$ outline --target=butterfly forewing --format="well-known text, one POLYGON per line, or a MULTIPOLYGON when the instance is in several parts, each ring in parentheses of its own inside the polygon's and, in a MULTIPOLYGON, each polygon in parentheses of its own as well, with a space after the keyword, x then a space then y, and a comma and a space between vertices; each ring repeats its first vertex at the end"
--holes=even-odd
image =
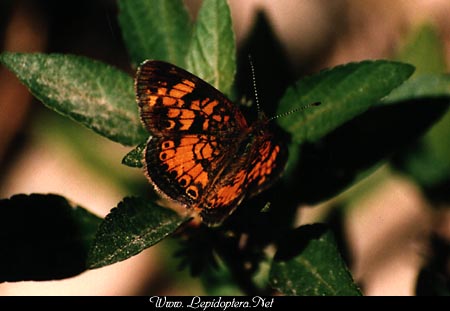
POLYGON ((183 69, 162 61, 145 61, 138 69, 135 85, 137 99, 140 109, 141 118, 146 128, 154 135, 159 134, 166 135, 171 132, 176 133, 184 132, 198 134, 220 134, 224 136, 235 136, 247 127, 246 120, 239 110, 226 96, 206 82, 183 69))

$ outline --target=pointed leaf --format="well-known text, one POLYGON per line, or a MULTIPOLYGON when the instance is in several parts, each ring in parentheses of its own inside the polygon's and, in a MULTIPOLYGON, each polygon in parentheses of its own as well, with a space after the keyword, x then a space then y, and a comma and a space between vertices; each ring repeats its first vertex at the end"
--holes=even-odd
POLYGON ((434 26, 430 24, 423 24, 413 31, 411 33, 406 40, 406 43, 398 53, 396 59, 399 61, 412 64, 417 68, 413 76, 414 77, 426 74, 433 74, 446 72, 445 53, 444 54, 445 48, 443 42, 439 37, 438 33, 434 26))
POLYGON ((135 145, 144 140, 147 135, 140 122, 137 106, 133 90, 133 80, 123 72, 103 63, 79 56, 55 54, 39 54, 3 53, 0 57, 0 61, 16 74, 20 81, 28 87, 33 95, 49 108, 76 121, 110 139, 125 145, 135 145))
POLYGON ((412 74, 415 69, 410 65, 391 61, 380 60, 376 61, 365 61, 358 63, 351 63, 323 71, 318 74, 302 79, 293 87, 289 88, 281 100, 278 114, 282 114, 315 102, 321 102, 320 106, 306 109, 305 111, 291 113, 284 117, 277 119, 279 124, 292 135, 293 140, 298 143, 305 141, 315 141, 344 123, 365 111, 393 89, 398 86, 412 74))
POLYGON ((88 262, 89 268, 97 268, 124 260, 139 253, 145 249, 155 244, 172 233, 186 220, 173 211, 141 198, 125 198, 116 208, 112 209, 100 226, 89 254, 88 262))
POLYGON ((440 39, 436 30, 432 25, 424 24, 414 31, 409 35, 406 43, 398 53, 397 60, 412 64, 417 68, 414 74, 409 80, 383 99, 382 103, 388 104, 406 100, 412 100, 425 97, 432 98, 450 96, 450 76, 444 74, 446 70, 444 51, 444 44, 440 39))
POLYGON ((270 272, 270 281, 273 287, 283 293, 289 295, 338 296, 336 295, 353 296, 359 296, 361 293, 354 281, 339 253, 331 231, 327 230, 325 226, 320 224, 301 226, 294 231, 283 242, 276 254, 270 272))
POLYGON ((9 281, 44 280, 62 279, 76 275, 86 270, 86 259, 89 248, 101 219, 82 208, 71 203, 61 196, 37 194, 25 195, 14 195, 9 199, 0 200, 0 238, 2 246, 2 251, 0 257, 0 282, 9 281))
POLYGON ((141 168, 143 167, 144 151, 147 144, 147 142, 143 142, 145 143, 140 144, 134 149, 129 152, 122 160, 122 164, 132 167, 141 168))
POLYGON ((209 0, 202 3, 194 29, 190 47, 186 58, 187 69, 226 94, 230 94, 236 70, 236 51, 234 33, 232 27, 231 15, 226 0, 209 0))
POLYGON ((185 65, 185 57, 190 41, 192 25, 182 0, 119 0, 119 22, 121 26, 123 37, 134 65, 137 65, 147 59, 154 59, 167 61, 182 67, 185 65))

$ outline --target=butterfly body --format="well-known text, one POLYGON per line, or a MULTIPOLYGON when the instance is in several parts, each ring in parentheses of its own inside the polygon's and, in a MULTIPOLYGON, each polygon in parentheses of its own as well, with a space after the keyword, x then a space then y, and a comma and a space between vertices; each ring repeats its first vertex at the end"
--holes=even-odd
POLYGON ((158 192, 184 208, 186 212, 200 216, 207 226, 218 226, 232 213, 245 197, 250 197, 266 189, 281 175, 286 162, 287 150, 284 144, 276 140, 269 126, 268 119, 262 114, 250 127, 239 109, 222 93, 204 81, 190 73, 169 63, 149 60, 143 63, 138 70, 135 84, 137 100, 143 124, 152 135, 147 143, 144 160, 146 173, 150 181, 158 192))

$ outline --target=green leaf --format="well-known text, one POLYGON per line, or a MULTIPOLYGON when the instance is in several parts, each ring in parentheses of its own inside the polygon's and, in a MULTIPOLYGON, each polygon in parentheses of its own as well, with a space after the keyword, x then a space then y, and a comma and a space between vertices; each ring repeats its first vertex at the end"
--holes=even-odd
POLYGON ((450 76, 442 74, 446 72, 445 56, 444 53, 445 48, 437 32, 432 25, 424 24, 410 34, 407 39, 406 43, 398 53, 396 59, 400 61, 412 64, 417 68, 412 78, 391 93, 381 102, 386 104, 395 103, 401 101, 426 97, 431 98, 441 97, 450 95, 450 76))
POLYGON ((88 261, 89 268, 97 268, 124 260, 137 254, 149 247, 157 243, 172 233, 186 220, 170 209, 164 208, 150 201, 140 198, 125 198, 116 208, 112 209, 100 226, 89 254, 88 261))
POLYGON ((143 168, 144 151, 147 144, 147 142, 143 143, 139 144, 136 148, 130 151, 122 160, 122 164, 132 167, 139 168, 143 168))
POLYGON ((295 230, 283 241, 278 250, 273 261, 270 273, 270 281, 272 286, 284 294, 289 295, 298 295, 305 296, 309 295, 318 296, 359 296, 361 293, 354 281, 339 253, 331 231, 327 230, 325 226, 320 224, 302 226, 295 230))
POLYGON ((192 27, 189 16, 182 0, 119 0, 119 24, 120 22, 123 37, 134 65, 137 65, 147 59, 154 59, 167 61, 182 67, 185 65, 185 58, 190 40, 192 27))
POLYGON ((444 53, 445 50, 444 45, 433 25, 429 24, 423 24, 413 31, 411 33, 406 39, 406 43, 398 53, 396 59, 402 62, 413 64, 416 68, 416 70, 413 77, 419 76, 425 74, 433 74, 446 72, 445 54, 444 53))
POLYGON ((55 54, 40 54, 2 53, 0 57, 0 61, 16 74, 20 81, 28 87, 33 95, 39 99, 43 104, 61 114, 79 122, 103 136, 125 145, 135 145, 144 140, 147 135, 140 122, 137 106, 133 90, 133 80, 127 75, 121 71, 103 63, 79 56, 55 54))
POLYGON ((193 34, 186 61, 187 69, 215 87, 225 94, 230 94, 236 70, 236 51, 234 33, 232 27, 231 15, 226 0, 209 0, 204 1, 198 15, 193 34))
POLYGON ((277 120, 281 127, 291 134, 294 141, 298 143, 306 141, 315 141, 344 123, 365 111, 393 89, 397 87, 413 73, 414 69, 411 65, 391 61, 380 60, 376 61, 365 61, 358 63, 352 63, 336 67, 305 78, 298 82, 295 86, 288 89, 282 99, 277 114, 282 114, 305 106, 315 102, 321 102, 320 106, 307 109, 301 113, 294 112, 277 120))
POLYGON ((19 194, 8 199, 0 200, 0 237, 2 248, 0 259, 0 282, 9 281, 44 280, 62 279, 76 275, 86 270, 86 259, 89 248, 101 219, 82 208, 73 204, 60 196, 49 194, 35 194, 27 195, 19 194))
POLYGON ((380 104, 394 104, 403 101, 410 100, 414 100, 422 98, 441 98, 446 97, 450 98, 450 75, 442 74, 423 74, 409 80, 399 87, 391 92, 387 97, 383 98, 380 104))

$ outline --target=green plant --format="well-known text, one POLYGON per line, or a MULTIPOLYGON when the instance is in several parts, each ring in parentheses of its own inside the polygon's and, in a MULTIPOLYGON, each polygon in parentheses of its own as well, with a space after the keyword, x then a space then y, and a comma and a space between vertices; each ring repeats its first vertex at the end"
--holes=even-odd
MULTIPOLYGON (((249 39, 249 49, 256 63, 258 84, 264 86, 263 111, 281 114, 314 102, 321 102, 321 106, 275 119, 291 140, 288 166, 284 177, 276 186, 257 197, 247 201, 219 228, 185 228, 186 219, 156 203, 156 195, 149 198, 127 197, 103 220, 59 196, 34 194, 29 196, 19 195, 0 201, 1 240, 7 242, 1 264, 0 281, 45 280, 69 277, 88 269, 93 269, 124 260, 170 236, 178 238, 182 245, 177 253, 183 266, 188 266, 193 274, 200 276, 211 294, 221 293, 226 286, 238 287, 243 294, 271 294, 275 290, 288 295, 362 295, 341 256, 331 229, 321 223, 294 228, 294 218, 299 203, 316 203, 330 199, 361 180, 391 158, 398 169, 413 176, 429 192, 448 181, 450 169, 448 144, 443 143, 448 132, 448 103, 450 96, 450 77, 442 73, 440 45, 430 28, 423 28, 396 60, 378 60, 347 64, 326 70, 293 83, 288 80, 271 93, 274 67, 282 77, 288 76, 286 63, 280 56, 265 58, 265 51, 254 38, 270 28, 261 15, 253 37, 249 39), (436 48, 432 66, 420 54, 431 46, 436 48), (47 215, 58 213, 58 223, 46 223, 47 215), (418 141, 422 147, 419 151, 405 148, 418 141), (437 162, 439 169, 430 172, 429 161, 437 162), (421 136, 444 115, 433 130, 421 136), (331 153, 334 159, 331 163, 323 160, 331 153), (284 94, 274 94, 280 87, 285 89, 284 94)), ((149 135, 141 125, 133 91, 133 78, 119 70, 103 63, 75 55, 2 53, 0 61, 16 75, 44 105, 118 143, 137 147, 124 157, 123 163, 131 167, 141 167, 142 147, 149 135)), ((192 72, 233 98, 239 99, 245 92, 241 86, 234 84, 237 67, 236 50, 229 9, 225 0, 204 1, 195 24, 191 22, 181 0, 163 1, 153 0, 123 1, 119 3, 122 32, 134 67, 146 59, 166 60, 192 72)))

